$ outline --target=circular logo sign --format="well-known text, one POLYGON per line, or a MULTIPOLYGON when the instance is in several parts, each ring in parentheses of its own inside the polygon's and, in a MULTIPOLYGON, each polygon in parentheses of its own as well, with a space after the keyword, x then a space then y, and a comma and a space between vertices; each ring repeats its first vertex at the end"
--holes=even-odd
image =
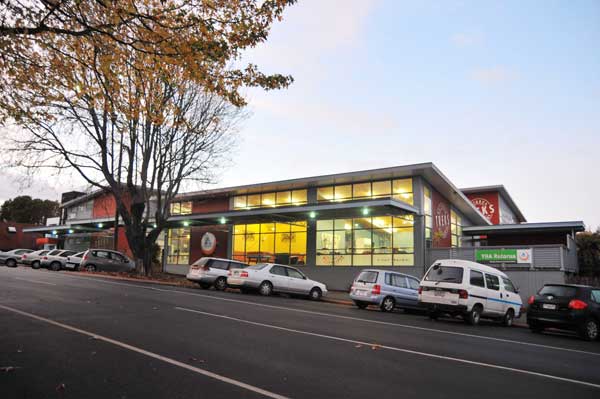
POLYGON ((478 198, 473 198, 471 201, 475 206, 487 219, 491 221, 494 214, 496 210, 494 204, 493 204, 485 198, 477 197, 478 198))
POLYGON ((216 249, 217 243, 217 242, 216 238, 214 234, 210 232, 205 232, 201 239, 201 251, 206 255, 210 255, 214 253, 216 249))
POLYGON ((521 262, 528 262, 530 259, 530 251, 526 250, 520 250, 518 253, 518 257, 521 262))

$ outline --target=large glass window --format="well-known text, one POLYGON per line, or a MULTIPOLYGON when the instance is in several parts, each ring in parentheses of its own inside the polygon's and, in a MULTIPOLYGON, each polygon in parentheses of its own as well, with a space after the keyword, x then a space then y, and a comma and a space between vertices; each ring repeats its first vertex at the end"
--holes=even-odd
POLYGON ((191 214, 192 212, 192 204, 191 200, 186 202, 174 202, 170 204, 170 211, 171 215, 184 215, 191 214))
POLYGON ((305 220, 286 223, 271 223, 240 225, 234 225, 233 232, 233 259, 250 264, 254 264, 266 262, 295 265, 304 265, 306 260, 307 224, 305 220))
POLYGON ((414 266, 414 223, 412 215, 406 215, 401 217, 379 216, 350 219, 317 220, 316 249, 317 253, 316 266, 414 266))
POLYGON ((453 210, 451 210, 451 239, 452 247, 461 247, 462 225, 462 218, 453 210))
POLYGON ((433 220, 432 215, 432 198, 431 191, 428 186, 424 186, 424 204, 425 226, 425 239, 432 239, 433 220))
POLYGON ((400 179, 380 181, 321 187, 317 188, 317 198, 319 202, 327 202, 342 201, 362 199, 393 198, 413 205, 413 189, 412 178, 405 179, 400 179))
POLYGON ((189 264, 190 246, 190 228, 179 228, 177 229, 172 229, 168 230, 168 242, 169 250, 167 260, 167 264, 189 264))
POLYGON ((245 210, 249 209, 299 205, 303 205, 307 204, 307 192, 306 188, 301 190, 296 190, 244 195, 235 196, 233 199, 233 210, 245 210))

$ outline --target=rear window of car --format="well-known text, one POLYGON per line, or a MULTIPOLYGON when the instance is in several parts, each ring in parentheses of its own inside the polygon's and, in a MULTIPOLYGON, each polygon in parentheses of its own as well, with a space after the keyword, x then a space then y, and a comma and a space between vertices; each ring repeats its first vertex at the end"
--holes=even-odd
POLYGON ((372 271, 362 271, 358 276, 355 281, 357 282, 370 283, 375 283, 377 280, 378 276, 378 272, 372 271))
POLYGON ((456 283, 462 283, 463 277, 463 268, 459 267, 446 266, 438 265, 434 265, 429 271, 425 277, 425 281, 439 282, 456 283))
POLYGON ((575 297, 577 294, 577 288, 573 287, 558 285, 545 285, 539 292, 538 294, 547 296, 549 295, 557 297, 575 297))

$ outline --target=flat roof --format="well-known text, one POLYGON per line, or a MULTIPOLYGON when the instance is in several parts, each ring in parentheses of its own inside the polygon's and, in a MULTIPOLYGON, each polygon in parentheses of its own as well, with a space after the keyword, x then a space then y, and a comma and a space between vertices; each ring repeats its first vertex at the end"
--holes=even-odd
POLYGON ((487 186, 473 187, 466 188, 462 188, 461 191, 465 194, 479 193, 492 192, 499 192, 513 212, 514 212, 520 222, 527 222, 525 217, 508 192, 504 185, 491 185, 487 186))
POLYGON ((585 224, 581 221, 566 221, 564 222, 550 222, 532 223, 510 224, 491 225, 481 226, 473 226, 463 227, 463 233, 473 235, 493 233, 505 234, 523 232, 529 233, 540 232, 569 232, 574 231, 578 232, 585 231, 585 224))

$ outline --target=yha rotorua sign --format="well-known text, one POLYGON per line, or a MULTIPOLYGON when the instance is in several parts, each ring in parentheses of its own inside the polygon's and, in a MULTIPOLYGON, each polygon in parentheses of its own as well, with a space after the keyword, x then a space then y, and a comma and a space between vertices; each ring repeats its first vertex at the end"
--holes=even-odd
POLYGON ((476 252, 476 262, 493 263, 507 263, 530 264, 532 263, 532 249, 478 249, 476 252))

